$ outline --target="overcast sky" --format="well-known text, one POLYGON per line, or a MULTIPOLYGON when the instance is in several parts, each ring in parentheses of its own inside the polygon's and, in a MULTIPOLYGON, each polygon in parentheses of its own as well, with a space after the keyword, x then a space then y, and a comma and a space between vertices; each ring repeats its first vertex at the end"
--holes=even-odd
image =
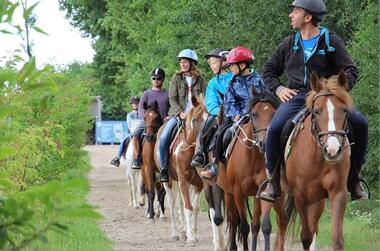
MULTIPOLYGON (((41 0, 34 12, 37 16, 37 26, 50 35, 47 36, 33 31, 31 37, 34 43, 33 51, 39 66, 47 64, 59 65, 68 64, 75 61, 86 62, 92 62, 94 52, 91 46, 91 39, 81 37, 81 34, 78 29, 74 28, 70 25, 69 20, 65 19, 65 13, 60 11, 59 8, 58 0, 41 0)), ((0 57, 6 56, 11 51, 17 48, 20 48, 21 39, 15 35, 5 35, 0 33, 0 57)), ((21 22, 20 13, 16 13, 15 22, 21 22)), ((30 0, 28 4, 29 6, 37 1, 30 0)))

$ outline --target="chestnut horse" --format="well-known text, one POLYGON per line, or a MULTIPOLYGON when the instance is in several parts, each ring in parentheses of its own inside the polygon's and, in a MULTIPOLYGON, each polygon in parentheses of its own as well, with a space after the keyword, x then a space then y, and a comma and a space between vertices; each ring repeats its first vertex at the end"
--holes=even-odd
POLYGON ((306 101, 307 107, 311 112, 304 120, 303 127, 299 132, 292 145, 290 154, 286 162, 286 167, 285 171, 288 184, 293 194, 290 198, 295 203, 290 203, 289 212, 295 213, 293 209, 296 208, 301 220, 301 238, 304 250, 315 249, 315 242, 320 218, 324 210, 325 198, 329 199, 331 210, 332 236, 332 249, 337 250, 344 250, 343 233, 343 222, 347 199, 347 182, 350 166, 350 151, 347 136, 347 119, 348 113, 352 107, 352 100, 348 92, 348 79, 342 70, 339 75, 320 80, 314 71, 310 77, 311 91, 306 101))
MULTIPOLYGON (((224 207, 224 192, 222 188, 218 186, 215 180, 203 179, 204 191, 205 198, 207 202, 208 208, 208 214, 213 232, 213 240, 214 250, 225 250, 226 248, 224 237, 224 232, 225 232, 223 228, 224 218, 222 206, 224 207)), ((207 141, 211 141, 215 139, 208 139, 214 135, 216 129, 215 126, 222 126, 222 120, 223 112, 219 112, 218 116, 216 119, 215 125, 210 126, 206 131, 201 131, 198 136, 197 145, 196 147, 200 147, 200 137, 204 137, 203 141, 205 145, 207 141)), ((207 152, 208 163, 214 162, 214 157, 212 151, 207 152)), ((208 114, 209 117, 213 115, 208 114)), ((214 141, 213 144, 217 144, 214 141)), ((223 108, 223 106, 220 107, 223 108)))
POLYGON ((154 161, 154 148, 156 141, 157 137, 157 133, 163 122, 158 109, 158 104, 156 100, 153 104, 148 104, 144 101, 143 106, 145 111, 144 114, 144 130, 143 134, 145 138, 142 145, 142 160, 141 172, 143 179, 145 187, 145 191, 147 195, 148 199, 148 221, 154 224, 154 218, 155 214, 154 207, 155 194, 157 190, 158 199, 160 207, 160 218, 164 218, 164 205, 165 191, 163 187, 158 183, 157 184, 156 174, 159 170, 156 165, 154 161))
MULTIPOLYGON (((219 170, 218 183, 224 190, 227 209, 227 220, 230 234, 229 245, 230 250, 237 250, 236 239, 237 228, 239 225, 239 239, 243 241, 243 246, 244 250, 248 250, 248 243, 249 225, 247 221, 247 208, 249 196, 254 196, 253 215, 251 224, 252 240, 251 250, 256 250, 258 235, 260 228, 261 206, 261 202, 257 195, 263 183, 266 179, 265 168, 265 158, 264 154, 267 129, 271 121, 277 107, 278 101, 272 94, 266 93, 258 93, 253 89, 253 98, 250 103, 250 107, 249 122, 242 126, 234 123, 235 132, 238 136, 229 158, 227 164, 219 162, 219 170)), ((276 203, 274 207, 277 213, 278 230, 277 249, 284 250, 284 241, 287 223, 287 219, 283 204, 283 195, 276 203)), ((267 224, 263 231, 265 242, 265 250, 270 250, 270 240, 271 226, 267 224)))
MULTIPOLYGON (((178 201, 180 205, 179 209, 182 217, 184 216, 186 224, 186 242, 197 242, 195 235, 197 228, 197 217, 199 209, 199 205, 200 193, 203 188, 203 183, 195 168, 190 165, 192 158, 194 154, 196 137, 203 126, 207 114, 205 109, 202 94, 198 98, 191 96, 192 106, 183 125, 178 131, 178 136, 172 144, 170 148, 174 150, 172 152, 168 157, 168 164, 169 182, 164 184, 170 205, 171 221, 172 219, 171 230, 171 239, 175 240, 179 239, 175 222, 175 212, 174 208, 177 193, 174 188, 178 186, 182 197, 183 207, 181 205, 181 201, 178 201)), ((158 167, 160 162, 158 147, 160 142, 156 143, 155 150, 155 162, 158 167)), ((164 125, 160 129, 157 136, 159 140, 164 125)))

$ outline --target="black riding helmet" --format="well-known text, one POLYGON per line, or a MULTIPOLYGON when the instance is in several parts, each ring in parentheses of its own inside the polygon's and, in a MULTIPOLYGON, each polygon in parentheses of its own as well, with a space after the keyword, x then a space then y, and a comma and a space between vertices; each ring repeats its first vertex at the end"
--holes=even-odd
POLYGON ((216 48, 212 50, 207 54, 206 53, 205 58, 208 59, 211 57, 215 57, 224 59, 225 61, 229 52, 228 50, 220 48, 216 48))
POLYGON ((163 79, 165 79, 165 71, 161 68, 154 68, 151 73, 151 77, 159 77, 163 79))
POLYGON ((133 96, 130 100, 130 104, 139 104, 140 100, 140 98, 136 96, 133 96))
POLYGON ((221 70, 227 68, 227 64, 224 62, 228 59, 227 58, 229 51, 225 49, 220 48, 216 48, 212 50, 207 54, 206 53, 205 58, 208 59, 211 57, 221 58, 222 60, 220 62, 218 75, 220 74, 221 70))
POLYGON ((298 7, 303 9, 310 13, 312 16, 314 21, 319 22, 321 22, 323 19, 324 14, 325 16, 326 11, 326 7, 324 2, 322 1, 324 0, 296 0, 289 6, 292 7, 298 7))

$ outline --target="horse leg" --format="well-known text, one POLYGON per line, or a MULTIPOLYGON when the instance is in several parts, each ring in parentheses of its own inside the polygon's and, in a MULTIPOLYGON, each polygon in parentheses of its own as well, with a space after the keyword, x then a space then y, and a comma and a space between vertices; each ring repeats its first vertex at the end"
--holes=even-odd
POLYGON ((321 217, 324 210, 325 200, 323 199, 313 204, 309 205, 307 209, 308 223, 310 230, 313 235, 313 239, 311 244, 310 246, 310 250, 316 250, 316 238, 318 231, 319 220, 321 217))
POLYGON ((214 247, 218 250, 224 250, 225 248, 224 236, 223 225, 224 218, 223 217, 222 210, 222 206, 224 193, 223 191, 218 185, 214 184, 212 187, 212 196, 214 204, 214 208, 215 212, 214 217, 210 218, 212 219, 213 230, 215 228, 216 232, 215 230, 214 247), (216 247, 215 244, 215 240, 216 242, 216 247))
POLYGON ((143 180, 141 171, 140 170, 138 177, 138 189, 137 187, 138 195, 138 202, 140 207, 143 207, 145 204, 145 198, 146 200, 145 193, 146 193, 145 189, 145 185, 143 180))
POLYGON ((238 223, 238 213, 234 199, 232 194, 228 193, 225 193, 225 201, 227 209, 227 223, 229 231, 229 249, 232 250, 237 250, 236 235, 238 223))
POLYGON ((301 224, 301 239, 303 246, 304 250, 309 250, 310 246, 312 242, 313 234, 310 229, 309 226, 308 222, 307 207, 306 202, 302 195, 298 195, 297 197, 296 193, 294 197, 295 201, 295 204, 298 212, 300 216, 301 224))
POLYGON ((260 225, 261 207, 261 200, 258 198, 254 197, 253 212, 252 220, 251 225, 252 238, 252 242, 251 249, 254 251, 256 250, 257 246, 257 242, 258 234, 260 229, 260 225))
MULTIPOLYGON (((195 235, 197 232, 197 221, 199 212, 200 194, 195 186, 191 185, 190 184, 191 197, 191 201, 193 209, 192 226, 192 230, 195 235)), ((203 189, 203 184, 202 187, 203 189)))
POLYGON ((157 191, 158 200, 159 206, 160 219, 165 221, 168 218, 165 215, 165 204, 164 206, 166 191, 165 193, 165 189, 162 187, 160 187, 157 191))
POLYGON ((148 198, 148 219, 152 219, 151 221, 153 224, 155 215, 154 208, 155 191, 154 184, 154 176, 153 178, 154 173, 151 172, 146 164, 142 165, 141 170, 142 175, 146 189, 146 191, 148 198))
POLYGON ((132 194, 133 208, 138 209, 139 207, 137 192, 138 188, 137 189, 138 183, 138 175, 140 171, 141 170, 131 170, 130 175, 131 173, 131 188, 132 194))
POLYGON ((347 201, 347 191, 346 189, 337 193, 331 192, 329 190, 329 198, 331 207, 332 215, 332 246, 334 250, 343 250, 344 248, 343 229, 343 225, 344 215, 346 207, 347 201))
POLYGON ((171 231, 170 240, 175 241, 175 240, 179 240, 178 231, 175 222, 175 201, 176 199, 173 190, 169 187, 167 183, 164 183, 164 187, 166 192, 168 196, 168 200, 170 205, 171 225, 171 231))
POLYGON ((285 196, 286 195, 282 194, 281 195, 276 201, 274 205, 274 209, 275 209, 277 215, 276 217, 278 229, 275 244, 276 250, 284 250, 285 240, 285 236, 288 223, 288 221, 285 210, 285 196))
POLYGON ((238 212, 239 218, 239 240, 241 235, 241 238, 242 236, 244 250, 248 250, 248 241, 249 229, 249 225, 247 221, 246 210, 247 210, 246 205, 246 200, 249 198, 242 196, 242 192, 238 191, 234 193, 234 198, 238 212))
POLYGON ((272 229, 271 221, 270 217, 270 213, 272 206, 273 208, 273 203, 268 202, 263 200, 261 200, 261 210, 263 217, 262 230, 264 237, 264 249, 266 250, 270 250, 270 236, 272 229))
POLYGON ((190 198, 189 189, 190 184, 186 181, 184 177, 179 177, 179 187, 181 192, 182 200, 184 204, 184 209, 186 225, 186 242, 196 242, 196 239, 193 234, 192 227, 193 208, 191 204, 190 198))

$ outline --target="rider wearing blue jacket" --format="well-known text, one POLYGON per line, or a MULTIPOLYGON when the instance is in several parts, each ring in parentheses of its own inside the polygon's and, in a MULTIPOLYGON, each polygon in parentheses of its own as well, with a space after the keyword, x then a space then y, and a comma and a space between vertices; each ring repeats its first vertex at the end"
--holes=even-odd
POLYGON ((226 59, 229 51, 220 48, 216 48, 209 52, 205 57, 211 69, 215 75, 209 82, 207 86, 205 98, 205 105, 207 110, 209 114, 205 123, 201 134, 197 142, 196 152, 192 160, 191 165, 195 167, 202 167, 207 164, 207 147, 215 133, 216 129, 216 117, 219 113, 220 107, 223 103, 223 98, 228 85, 233 76, 233 74, 229 71, 226 63, 226 59))
MULTIPOLYGON (((265 92, 269 93, 269 89, 266 88, 259 74, 253 70, 251 73, 251 66, 254 60, 254 57, 250 49, 243 46, 237 46, 229 52, 227 59, 227 63, 234 76, 228 85, 224 98, 224 114, 230 121, 232 120, 236 122, 239 121, 241 116, 249 113, 248 109, 250 98, 251 100, 253 94, 252 89, 255 88, 257 92, 261 93, 265 92)), ((217 175, 217 166, 211 164, 206 166, 205 170, 200 173, 202 178, 209 179, 215 179, 217 175)))

